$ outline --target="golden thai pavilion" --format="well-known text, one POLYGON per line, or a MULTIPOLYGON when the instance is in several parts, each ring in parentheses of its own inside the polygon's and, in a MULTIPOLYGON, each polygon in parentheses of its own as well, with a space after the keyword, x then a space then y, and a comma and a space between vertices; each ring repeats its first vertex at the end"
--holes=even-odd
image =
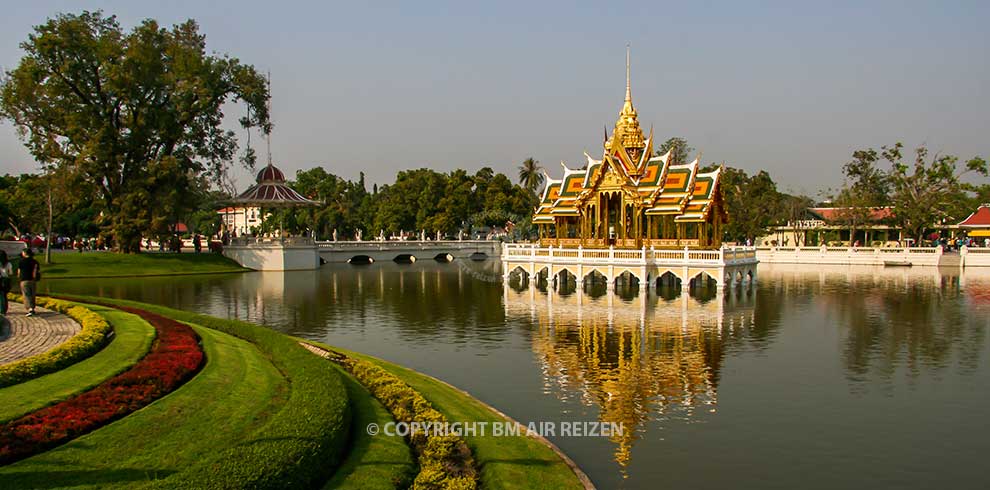
POLYGON ((586 167, 577 170, 564 167, 564 174, 558 181, 548 177, 533 221, 540 229, 540 245, 558 247, 673 248, 717 248, 721 246, 722 227, 728 220, 719 180, 721 168, 705 173, 699 172, 699 160, 684 164, 671 164, 671 152, 657 156, 653 154, 654 136, 652 130, 647 138, 642 130, 632 101, 627 53, 627 79, 625 100, 612 134, 605 139, 602 160, 597 160, 586 154, 586 167))

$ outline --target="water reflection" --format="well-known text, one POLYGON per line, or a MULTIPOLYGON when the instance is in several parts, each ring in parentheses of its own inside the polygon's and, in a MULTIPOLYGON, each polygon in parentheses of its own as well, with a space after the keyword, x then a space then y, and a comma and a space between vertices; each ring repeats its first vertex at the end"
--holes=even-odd
POLYGON ((979 269, 961 270, 957 268, 854 268, 834 266, 771 268, 765 270, 774 279, 767 287, 799 304, 813 304, 827 322, 845 331, 841 352, 848 379, 856 384, 879 380, 888 382, 902 370, 909 379, 925 374, 932 374, 954 365, 963 373, 976 372, 986 339, 987 317, 976 313, 990 305, 990 273, 979 269))
POLYGON ((868 477, 876 488, 972 487, 982 476, 973 458, 985 453, 986 437, 972 426, 990 415, 990 396, 983 386, 989 374, 987 329, 990 325, 990 270, 942 271, 932 268, 760 267, 760 281, 754 288, 696 289, 689 295, 674 287, 645 292, 620 284, 612 293, 592 285, 579 291, 569 285, 560 292, 501 282, 498 261, 439 264, 424 260, 415 264, 327 265, 317 271, 140 278, 43 281, 40 285, 50 291, 120 297, 265 324, 280 331, 368 353, 443 378, 523 421, 573 419, 623 423, 627 431, 614 439, 559 438, 554 441, 578 462, 601 488, 697 487, 859 488, 868 477), (904 468, 940 468, 926 474, 904 468))
POLYGON ((628 300, 613 294, 598 296, 578 293, 561 295, 532 288, 521 289, 506 285, 504 294, 507 320, 527 319, 534 327, 532 346, 542 369, 545 391, 563 401, 578 399, 582 404, 597 407, 599 422, 623 424, 624 433, 612 437, 615 461, 624 469, 630 462, 632 447, 652 422, 663 423, 670 420, 691 421, 697 410, 715 412, 720 368, 725 356, 724 348, 727 338, 740 335, 753 326, 755 293, 748 289, 703 291, 701 300, 684 293, 670 300, 652 292, 643 292, 628 300))

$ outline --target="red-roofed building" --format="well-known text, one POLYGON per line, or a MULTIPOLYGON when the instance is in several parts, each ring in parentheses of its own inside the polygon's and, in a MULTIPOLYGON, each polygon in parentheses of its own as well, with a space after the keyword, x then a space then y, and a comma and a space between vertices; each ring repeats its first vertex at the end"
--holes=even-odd
POLYGON ((964 220, 958 224, 959 229, 966 232, 969 237, 990 237, 990 205, 984 204, 980 206, 964 220))
MULTIPOLYGON (((811 214, 817 216, 825 222, 832 224, 841 223, 847 220, 849 215, 856 210, 852 208, 830 207, 817 207, 807 209, 811 214)), ((869 214, 868 221, 874 224, 892 219, 894 215, 892 208, 887 207, 874 208, 869 210, 869 214)))
POLYGON ((815 207, 807 209, 805 219, 790 221, 786 225, 774 227, 771 234, 758 240, 758 245, 795 246, 816 246, 821 244, 844 245, 859 243, 863 246, 877 246, 903 244, 902 230, 893 224, 894 213, 892 208, 888 207, 871 208, 864 213, 855 208, 841 207, 815 207), (865 217, 865 222, 852 223, 865 217))

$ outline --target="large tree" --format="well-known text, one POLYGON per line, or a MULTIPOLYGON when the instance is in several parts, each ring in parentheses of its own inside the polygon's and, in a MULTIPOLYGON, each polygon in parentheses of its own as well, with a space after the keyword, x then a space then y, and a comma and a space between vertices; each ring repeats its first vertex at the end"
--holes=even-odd
POLYGON ((118 250, 139 251, 140 236, 153 230, 155 222, 167 219, 186 198, 185 191, 204 175, 218 182, 237 151, 235 134, 222 128, 224 103, 243 100, 250 107, 249 116, 241 119, 242 126, 270 129, 266 104, 269 95, 265 80, 254 68, 229 57, 208 55, 196 22, 190 20, 166 30, 150 19, 125 33, 114 16, 106 17, 100 12, 84 12, 78 15, 62 14, 37 27, 21 46, 26 55, 0 82, 0 117, 13 121, 30 152, 43 165, 67 170, 84 178, 97 192, 118 250))
POLYGON ((905 164, 902 152, 903 144, 897 143, 891 147, 882 147, 882 157, 892 165, 889 174, 892 192, 891 196, 895 211, 895 219, 909 235, 920 241, 926 228, 945 220, 950 222, 961 217, 953 216, 952 212, 959 198, 975 188, 963 181, 964 176, 975 173, 984 176, 988 176, 988 166, 986 161, 979 157, 970 158, 960 169, 958 156, 936 154, 930 156, 927 148, 923 145, 915 149, 913 162, 905 164))
POLYGON ((853 151, 852 159, 843 166, 844 181, 843 186, 832 198, 837 210, 837 220, 850 228, 849 240, 848 245, 852 246, 855 241, 856 231, 871 223, 873 219, 875 209, 889 204, 890 196, 890 175, 878 166, 880 155, 876 150, 870 149, 853 151))
MULTIPOLYGON (((751 176, 741 169, 725 166, 721 176, 721 187, 729 215, 729 221, 724 230, 724 240, 743 242, 748 239, 754 240, 769 233, 773 226, 789 220, 795 221, 802 217, 802 207, 806 208, 812 202, 809 198, 801 196, 793 196, 780 192, 768 172, 762 170, 751 176)), ((705 172, 712 171, 717 168, 714 164, 700 169, 705 172)))

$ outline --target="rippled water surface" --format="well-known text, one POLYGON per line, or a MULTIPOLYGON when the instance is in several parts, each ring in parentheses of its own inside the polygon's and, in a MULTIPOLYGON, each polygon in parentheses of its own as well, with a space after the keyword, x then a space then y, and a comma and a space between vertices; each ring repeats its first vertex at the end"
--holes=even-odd
POLYGON ((328 265, 315 272, 265 273, 142 279, 45 281, 49 290, 127 298, 266 324, 281 331, 361 351, 420 370, 459 386, 521 421, 599 421, 623 423, 625 434, 610 438, 552 437, 602 488, 986 488, 983 460, 990 451, 990 372, 987 331, 990 320, 990 272, 907 269, 760 267, 759 283, 752 288, 649 291, 592 289, 560 293, 492 279, 501 276, 496 261, 441 264, 421 261, 414 264, 328 265))

